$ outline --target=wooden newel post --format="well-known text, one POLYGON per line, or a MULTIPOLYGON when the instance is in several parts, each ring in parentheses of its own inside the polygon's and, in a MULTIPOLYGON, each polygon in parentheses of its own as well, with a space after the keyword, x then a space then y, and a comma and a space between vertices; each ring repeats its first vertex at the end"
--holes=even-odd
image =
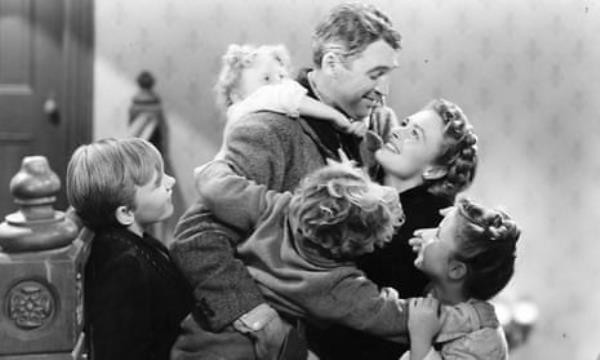
POLYGON ((43 156, 32 156, 23 158, 21 170, 12 178, 10 190, 20 210, 5 217, 5 221, 0 226, 0 359, 85 359, 83 326, 83 278, 85 262, 88 256, 91 233, 86 230, 79 231, 78 226, 61 212, 54 210, 53 205, 60 187, 60 181, 43 156))
POLYGON ((155 145, 159 151, 163 152, 164 115, 160 98, 153 90, 155 79, 153 75, 147 71, 143 71, 137 76, 138 91, 133 98, 129 111, 129 135, 135 137, 139 137, 149 141, 155 145))

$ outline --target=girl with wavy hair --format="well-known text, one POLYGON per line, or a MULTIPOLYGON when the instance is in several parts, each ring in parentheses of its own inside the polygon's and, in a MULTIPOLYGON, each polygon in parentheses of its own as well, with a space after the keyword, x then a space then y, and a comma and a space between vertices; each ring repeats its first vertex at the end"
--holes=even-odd
POLYGON ((440 326, 437 310, 439 302, 459 307, 469 304, 485 302, 494 296, 505 287, 513 275, 516 252, 516 244, 520 235, 519 228, 509 215, 502 211, 485 208, 466 199, 460 199, 453 208, 445 211, 445 217, 437 229, 418 230, 410 242, 418 256, 414 264, 430 278, 432 298, 411 300, 408 323, 411 340, 411 351, 403 356, 402 360, 473 359, 504 360, 509 357, 505 338, 499 326, 486 327, 465 335, 455 337, 437 338, 436 342, 441 343, 439 350, 435 350, 432 344, 440 326))

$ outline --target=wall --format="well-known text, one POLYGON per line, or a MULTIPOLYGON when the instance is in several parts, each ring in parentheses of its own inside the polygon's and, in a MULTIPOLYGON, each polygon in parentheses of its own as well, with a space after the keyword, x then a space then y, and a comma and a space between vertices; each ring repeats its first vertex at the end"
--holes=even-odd
MULTIPOLYGON (((593 359, 599 354, 600 322, 600 291, 594 285, 594 276, 600 274, 600 264, 596 255, 600 250, 595 234, 600 213, 600 190, 593 185, 600 184, 600 102, 594 101, 600 93, 600 48, 597 44, 597 35, 600 31, 600 3, 590 1, 488 0, 374 1, 389 13, 404 37, 399 69, 394 73, 390 104, 399 115, 412 113, 434 96, 443 96, 460 104, 471 119, 481 139, 481 165, 476 183, 469 193, 485 204, 501 204, 511 211, 523 228, 516 278, 504 294, 508 297, 529 297, 540 306, 541 318, 528 345, 515 352, 512 359, 593 359)), ((212 158, 220 144, 221 116, 215 106, 212 90, 220 64, 220 57, 230 42, 283 43, 289 47, 298 65, 307 65, 310 58, 310 32, 318 18, 337 1, 329 0, 309 1, 291 0, 219 1, 177 0, 132 1, 104 0, 96 2, 95 138, 123 135, 128 104, 135 90, 133 79, 141 69, 151 70, 158 78, 157 90, 163 97, 170 129, 170 157, 187 203, 193 199, 191 169, 212 158)))

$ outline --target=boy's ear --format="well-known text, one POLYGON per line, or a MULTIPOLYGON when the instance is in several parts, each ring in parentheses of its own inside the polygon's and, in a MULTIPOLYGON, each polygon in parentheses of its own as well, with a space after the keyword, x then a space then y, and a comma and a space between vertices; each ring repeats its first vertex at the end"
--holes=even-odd
POLYGON ((455 280, 460 280, 462 279, 466 276, 467 272, 467 267, 465 263, 461 261, 455 260, 450 260, 450 262, 448 268, 448 275, 450 279, 455 280))
POLYGON ((118 207, 115 211, 115 216, 117 220, 121 225, 128 226, 132 225, 134 222, 134 216, 133 211, 128 207, 123 205, 118 207))
POLYGON ((423 179, 428 180, 434 180, 442 178, 447 175, 447 169, 442 166, 436 166, 430 166, 425 169, 422 174, 423 179))

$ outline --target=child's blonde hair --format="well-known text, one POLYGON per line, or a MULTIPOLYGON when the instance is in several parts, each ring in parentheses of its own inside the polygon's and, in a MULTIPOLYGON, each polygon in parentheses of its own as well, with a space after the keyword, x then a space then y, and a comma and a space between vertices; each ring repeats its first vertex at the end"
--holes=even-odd
POLYGON ((67 196, 70 203, 86 226, 94 230, 119 224, 115 216, 115 210, 120 206, 127 206, 135 210, 135 198, 136 186, 142 186, 151 181, 155 173, 162 174, 163 170, 163 159, 158 150, 148 141, 138 138, 126 139, 105 139, 87 145, 83 145, 76 149, 71 158, 68 165, 66 180, 67 196))
POLYGON ((233 104, 232 96, 239 84, 242 72, 247 68, 251 66, 259 54, 266 54, 271 56, 286 69, 288 73, 291 73, 291 62, 288 50, 282 45, 264 45, 260 46, 231 44, 222 58, 222 67, 215 88, 218 105, 223 108, 227 108, 233 104))
POLYGON ((514 264, 516 256, 516 244, 520 236, 520 230, 510 216, 503 211, 488 209, 476 204, 465 198, 460 198, 456 204, 458 217, 456 235, 457 250, 454 255, 456 259, 466 264, 468 270, 465 285, 465 295, 480 300, 487 300, 494 296, 506 286, 514 272, 514 264))
POLYGON ((333 164, 320 169, 309 175, 305 178, 295 192, 289 208, 290 219, 297 225, 297 235, 317 246, 330 256, 337 259, 351 259, 375 247, 380 247, 391 240, 396 228, 404 222, 404 216, 396 190, 373 182, 364 172, 348 164, 333 164))

